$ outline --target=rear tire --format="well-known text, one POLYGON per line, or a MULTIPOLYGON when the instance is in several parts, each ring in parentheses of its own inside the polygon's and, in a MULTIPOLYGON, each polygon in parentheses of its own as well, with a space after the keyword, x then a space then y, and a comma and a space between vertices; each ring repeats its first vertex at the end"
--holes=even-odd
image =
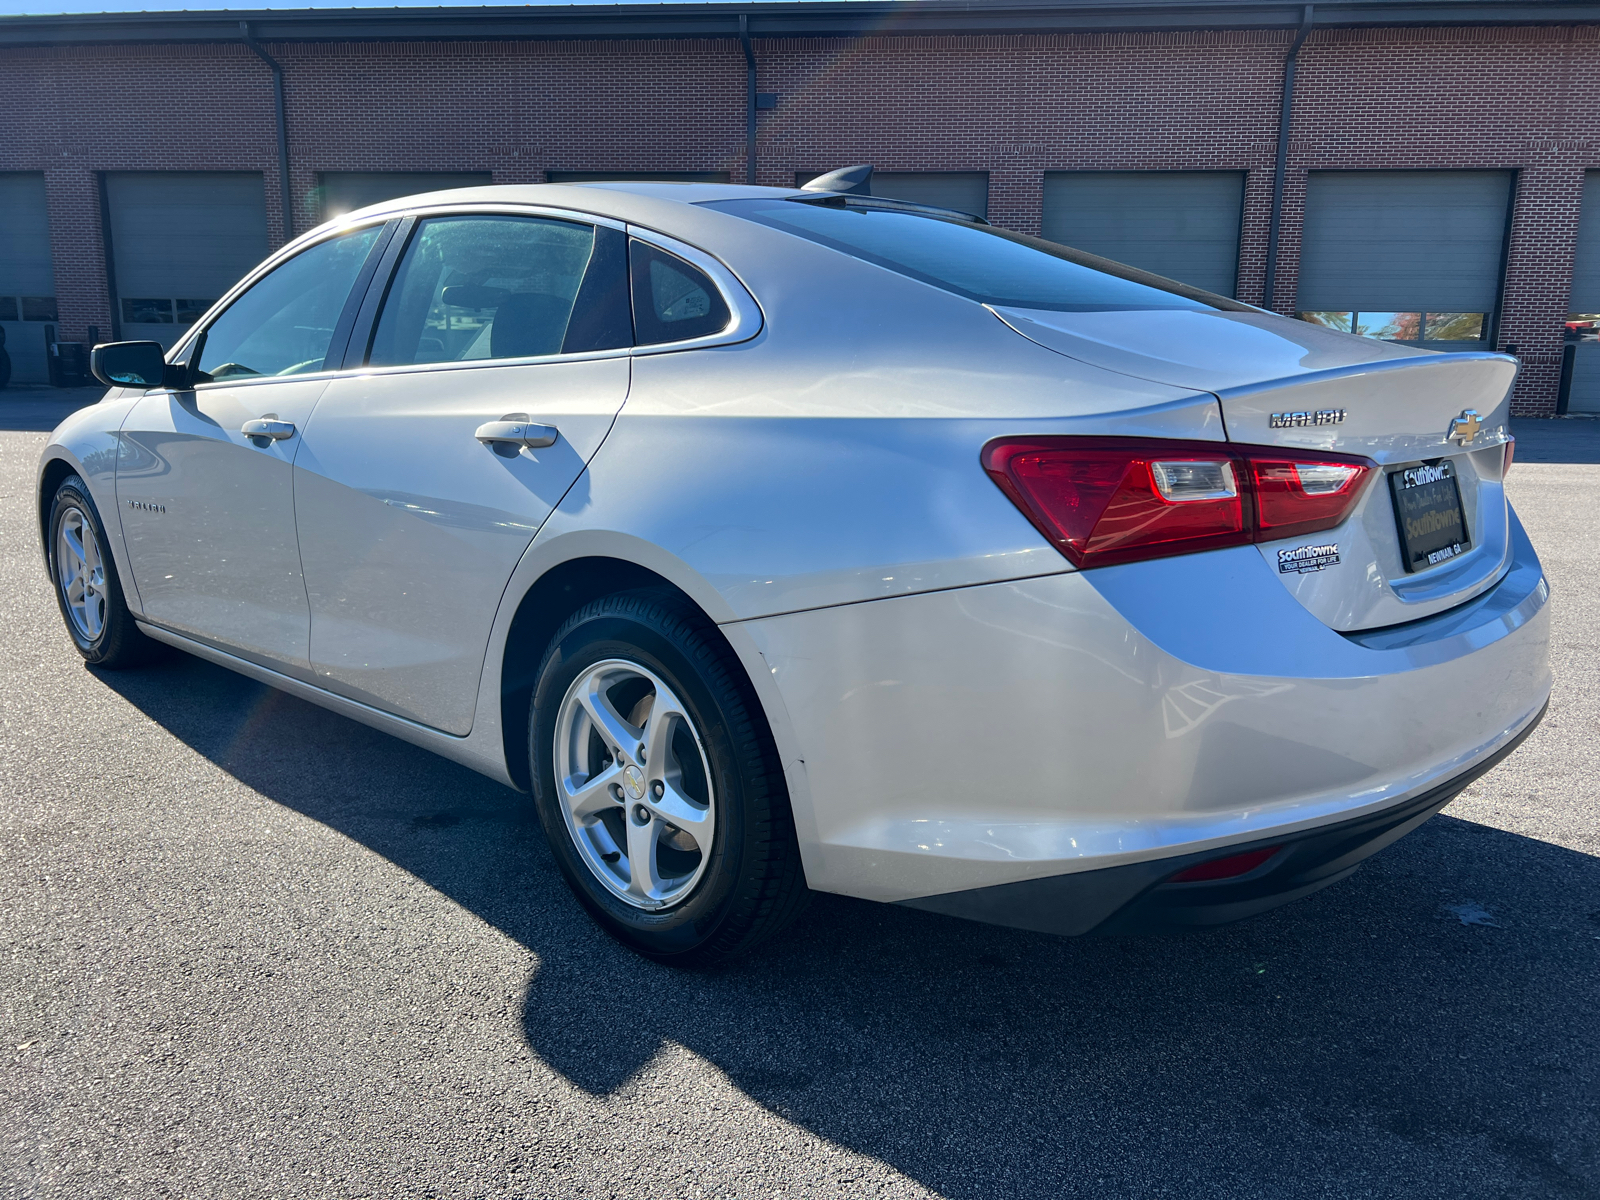
POLYGON ((556 633, 538 671, 530 720, 530 752, 535 806, 559 867, 581 903, 607 932, 642 955, 677 966, 711 966, 740 954, 773 936, 797 916, 807 897, 785 784, 774 744, 742 670, 713 624, 675 593, 652 589, 600 598, 575 613, 556 633))
POLYGON ((48 527, 49 568, 58 604, 74 646, 87 662, 113 670, 142 665, 158 657, 164 647, 140 631, 126 604, 104 527, 88 489, 81 477, 70 475, 60 484, 53 499, 48 527))

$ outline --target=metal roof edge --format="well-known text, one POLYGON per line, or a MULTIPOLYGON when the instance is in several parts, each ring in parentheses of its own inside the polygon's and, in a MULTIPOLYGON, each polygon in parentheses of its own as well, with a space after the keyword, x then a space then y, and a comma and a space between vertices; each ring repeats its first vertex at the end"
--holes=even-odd
MULTIPOLYGON (((258 41, 573 40, 738 37, 740 15, 747 16, 753 37, 842 37, 1149 31, 1287 29, 1298 25, 1304 4, 1271 0, 916 0, 792 0, 782 3, 676 3, 612 5, 234 10, 0 16, 0 47, 149 43, 238 42, 244 20, 258 41)), ((1575 24, 1600 23, 1600 0, 1332 0, 1315 4, 1316 27, 1575 24)))

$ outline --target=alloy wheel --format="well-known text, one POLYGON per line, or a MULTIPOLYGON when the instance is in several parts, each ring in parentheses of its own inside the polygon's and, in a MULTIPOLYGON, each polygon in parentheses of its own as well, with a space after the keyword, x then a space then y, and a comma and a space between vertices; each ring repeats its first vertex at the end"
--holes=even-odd
POLYGON ((664 681, 640 664, 610 658, 586 668, 566 690, 555 728, 554 771, 565 824, 586 866, 611 893, 628 904, 647 911, 665 910, 687 897, 706 871, 715 837, 716 815, 709 764, 702 738, 684 704, 664 681))
POLYGON ((65 509, 58 523, 56 553, 57 579, 69 618, 79 636, 92 644, 104 630, 106 615, 106 577, 102 552, 92 524, 82 509, 74 506, 65 509))

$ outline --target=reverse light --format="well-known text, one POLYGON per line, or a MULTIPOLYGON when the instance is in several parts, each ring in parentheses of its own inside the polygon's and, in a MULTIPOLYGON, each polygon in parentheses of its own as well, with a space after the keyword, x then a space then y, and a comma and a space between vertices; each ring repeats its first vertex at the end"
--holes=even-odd
POLYGON ((1000 439, 983 447, 982 464, 1004 493, 1072 563, 1085 568, 1299 536, 1337 526, 1345 520, 1375 464, 1365 458, 1224 443, 1093 437, 1000 439))

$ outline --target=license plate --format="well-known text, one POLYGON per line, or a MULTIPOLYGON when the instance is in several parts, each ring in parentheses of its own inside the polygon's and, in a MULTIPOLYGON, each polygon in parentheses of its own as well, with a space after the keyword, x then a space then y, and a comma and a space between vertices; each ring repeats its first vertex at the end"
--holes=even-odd
POLYGON ((1434 464, 1405 469, 1389 475, 1405 570, 1409 572, 1424 570, 1451 560, 1468 550, 1471 546, 1454 465, 1449 459, 1434 464))

